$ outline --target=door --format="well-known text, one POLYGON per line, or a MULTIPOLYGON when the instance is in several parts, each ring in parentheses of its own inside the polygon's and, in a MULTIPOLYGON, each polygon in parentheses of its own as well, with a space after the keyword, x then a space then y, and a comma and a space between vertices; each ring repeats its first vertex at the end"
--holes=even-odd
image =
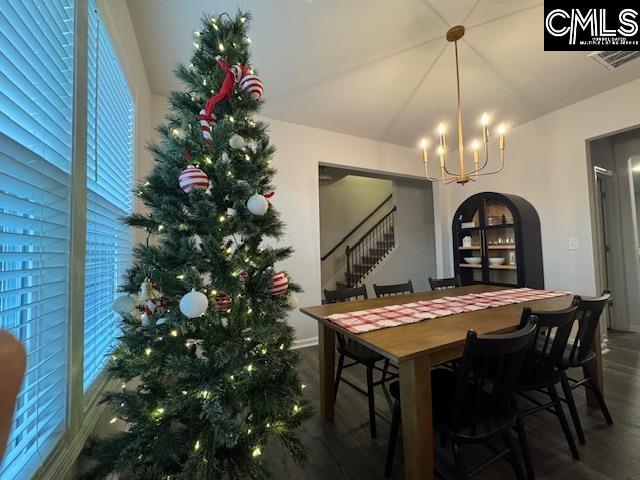
MULTIPOLYGON (((611 224, 613 220, 610 210, 610 204, 614 197, 613 172, 596 166, 595 172, 596 178, 598 213, 598 236, 601 270, 600 275, 603 288, 612 291, 612 298, 615 298, 613 280, 615 277, 613 270, 615 263, 612 257, 614 246, 612 240, 611 224)), ((602 324, 608 328, 612 328, 613 308, 613 302, 611 302, 603 312, 602 317, 602 324)), ((600 330, 606 332, 605 327, 600 330)))

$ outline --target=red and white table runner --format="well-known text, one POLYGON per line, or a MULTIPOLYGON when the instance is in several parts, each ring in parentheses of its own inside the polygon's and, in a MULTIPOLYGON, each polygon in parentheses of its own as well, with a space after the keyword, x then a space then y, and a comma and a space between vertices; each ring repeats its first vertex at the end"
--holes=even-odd
POLYGON ((540 290, 525 288, 517 288, 497 291, 428 300, 357 311, 340 314, 334 314, 328 317, 331 322, 352 333, 356 334, 418 322, 425 320, 451 315, 537 300, 545 299, 568 295, 568 292, 563 292, 540 290))

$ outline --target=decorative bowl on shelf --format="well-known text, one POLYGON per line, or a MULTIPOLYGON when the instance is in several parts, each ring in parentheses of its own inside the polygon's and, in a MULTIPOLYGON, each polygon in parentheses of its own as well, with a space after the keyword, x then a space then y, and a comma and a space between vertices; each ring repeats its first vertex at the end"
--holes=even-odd
POLYGON ((501 257, 491 257, 488 259, 490 265, 501 265, 505 263, 505 258, 501 257))
POLYGON ((464 257, 464 259, 466 263, 474 265, 482 263, 481 262, 481 257, 464 257))

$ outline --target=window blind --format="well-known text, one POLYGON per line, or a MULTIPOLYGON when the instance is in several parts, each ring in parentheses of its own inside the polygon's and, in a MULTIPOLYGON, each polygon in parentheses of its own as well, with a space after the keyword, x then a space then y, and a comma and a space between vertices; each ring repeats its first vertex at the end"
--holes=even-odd
POLYGON ((73 0, 10 0, 0 4, 0 328, 6 329, 22 341, 27 351, 27 371, 18 399, 7 450, 0 468, 0 480, 30 478, 64 432, 67 401, 68 361, 68 265, 69 261, 71 144, 73 73, 73 0))
POLYGON ((88 129, 87 168, 87 235, 84 340, 84 389, 89 388, 102 369, 117 336, 119 316, 112 309, 113 300, 131 259, 132 238, 129 227, 122 224, 122 217, 132 212, 133 164, 133 123, 134 103, 123 72, 107 32, 94 2, 89 1, 88 129))

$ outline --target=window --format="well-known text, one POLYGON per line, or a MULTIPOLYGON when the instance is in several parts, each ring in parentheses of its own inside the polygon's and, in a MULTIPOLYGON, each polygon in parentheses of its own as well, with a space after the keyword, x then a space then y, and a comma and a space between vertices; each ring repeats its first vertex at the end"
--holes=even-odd
POLYGON ((132 241, 130 231, 120 220, 133 210, 133 99, 114 50, 93 0, 7 0, 0 2, 0 328, 8 330, 23 342, 27 351, 27 371, 18 399, 7 450, 0 467, 0 480, 29 480, 57 445, 54 457, 64 463, 65 457, 57 455, 74 442, 71 434, 88 424, 82 392, 95 383, 117 334, 117 319, 110 306, 130 260, 132 241), (87 47, 87 127, 73 124, 74 100, 84 108, 85 98, 74 99, 74 81, 84 82, 84 71, 74 72, 74 54, 87 47), (86 226, 71 220, 72 198, 84 198, 83 179, 72 178, 73 162, 87 162, 86 194, 87 198, 86 226), (85 261, 85 297, 70 294, 71 260, 85 261), (70 304, 76 309, 84 303, 84 340, 70 344, 72 329, 70 304), (88 39, 74 36, 76 10, 82 25, 88 2, 88 39), (86 134, 87 157, 71 159, 73 142, 84 142, 86 134), (86 252, 71 244, 72 233, 86 236, 86 252), (81 357, 84 343, 84 372, 72 368, 68 359, 81 357), (68 415, 82 410, 82 415, 68 415))
POLYGON ((74 0, 13 0, 3 2, 0 11, 0 328, 8 330, 24 343, 28 355, 26 376, 18 400, 7 451, 0 469, 1 479, 29 478, 64 433, 68 389, 68 285, 70 218, 70 189, 74 35, 74 0))
POLYGON ((122 224, 121 218, 132 212, 133 166, 133 99, 116 54, 94 3, 90 1, 89 8, 88 80, 87 181, 87 227, 84 336, 84 390, 88 389, 102 369, 116 337, 119 318, 112 309, 112 303, 124 274, 130 263, 132 239, 130 228, 122 224))

